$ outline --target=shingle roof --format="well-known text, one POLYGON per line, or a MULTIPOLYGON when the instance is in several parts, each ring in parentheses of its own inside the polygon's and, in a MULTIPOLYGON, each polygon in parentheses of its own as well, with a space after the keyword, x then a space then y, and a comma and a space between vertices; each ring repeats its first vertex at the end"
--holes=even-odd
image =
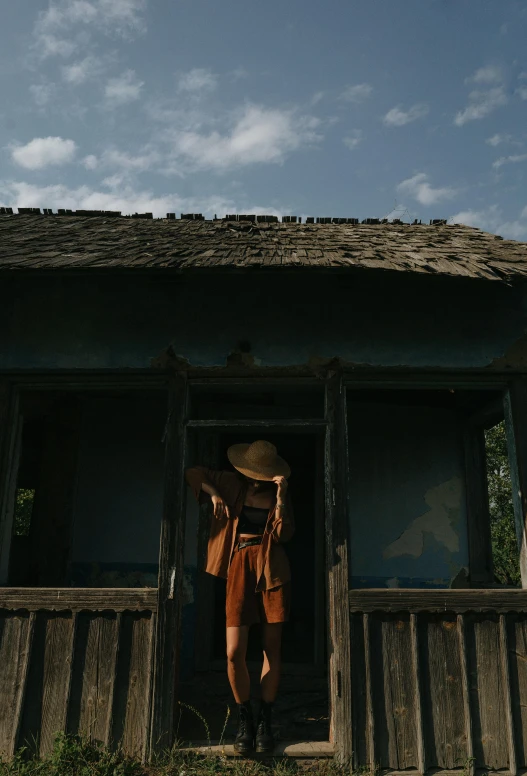
POLYGON ((170 268, 179 269, 252 267, 275 268, 372 268, 501 280, 527 276, 527 244, 508 240, 462 225, 253 223, 249 221, 140 219, 122 217, 65 215, 16 215, 0 215, 0 270, 41 270, 123 268, 146 269, 170 268))

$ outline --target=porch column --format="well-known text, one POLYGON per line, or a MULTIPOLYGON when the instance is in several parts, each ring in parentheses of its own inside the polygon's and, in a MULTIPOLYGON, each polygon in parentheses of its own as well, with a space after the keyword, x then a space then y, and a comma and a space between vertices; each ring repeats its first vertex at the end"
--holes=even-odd
POLYGON ((512 486, 512 491, 517 537, 520 554, 520 567, 522 587, 527 589, 527 378, 523 377, 513 380, 505 394, 505 399, 504 403, 512 486))
POLYGON ((329 629, 329 680, 331 725, 330 736, 335 745, 335 758, 342 763, 350 763, 353 751, 351 663, 349 594, 348 541, 348 455, 345 387, 339 374, 329 378, 326 388, 326 444, 325 467, 326 511, 326 553, 327 561, 329 629))
POLYGON ((174 715, 177 696, 177 686, 179 667, 181 603, 182 582, 183 578, 185 506, 184 473, 186 450, 186 419, 187 387, 186 374, 179 373, 170 379, 167 423, 165 430, 165 485, 163 515, 161 529, 159 566, 157 623, 155 643, 155 663, 153 687, 150 751, 161 750, 172 744, 174 732, 174 715))

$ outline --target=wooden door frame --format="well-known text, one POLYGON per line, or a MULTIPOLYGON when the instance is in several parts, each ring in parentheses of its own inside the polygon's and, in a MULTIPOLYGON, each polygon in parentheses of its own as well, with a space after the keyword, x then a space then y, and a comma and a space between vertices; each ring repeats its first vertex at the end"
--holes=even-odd
POLYGON ((330 616, 327 630, 328 650, 328 673, 330 716, 330 736, 335 745, 335 756, 341 762, 350 762, 353 750, 351 680, 348 545, 348 466, 346 404, 346 394, 341 373, 329 372, 322 378, 248 378, 219 378, 188 379, 189 387, 195 384, 211 384, 241 386, 249 384, 284 385, 317 385, 324 388, 324 419, 271 420, 188 420, 185 429, 259 428, 294 431, 298 427, 322 432, 324 439, 324 489, 326 549, 325 553, 326 603, 330 616))

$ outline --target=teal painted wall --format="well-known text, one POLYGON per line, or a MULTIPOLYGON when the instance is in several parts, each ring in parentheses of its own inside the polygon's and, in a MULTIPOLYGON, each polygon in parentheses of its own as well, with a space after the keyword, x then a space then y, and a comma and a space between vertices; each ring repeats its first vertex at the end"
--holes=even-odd
POLYGON ((249 340, 256 366, 282 366, 337 356, 351 363, 384 366, 484 367, 500 356, 527 331, 527 312, 523 290, 494 282, 363 271, 348 275, 287 274, 263 275, 256 271, 239 275, 134 277, 129 275, 61 277, 53 274, 32 278, 24 275, 0 279, 0 369, 42 369, 147 368, 171 343, 176 353, 197 366, 222 366, 241 340, 249 340))
POLYGON ((353 391, 348 391, 348 421, 350 476, 350 561, 353 587, 448 587, 462 569, 468 570, 468 550, 462 438, 459 420, 453 411, 437 407, 353 402, 353 391))

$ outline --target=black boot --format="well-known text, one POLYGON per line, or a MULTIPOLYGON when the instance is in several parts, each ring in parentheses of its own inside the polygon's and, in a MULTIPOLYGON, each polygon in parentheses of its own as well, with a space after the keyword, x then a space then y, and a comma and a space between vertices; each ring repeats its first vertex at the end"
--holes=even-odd
POLYGON ((237 704, 238 712, 238 729, 234 744, 234 751, 240 754, 246 754, 252 751, 254 743, 254 724, 250 700, 242 704, 237 704))
POLYGON ((257 721, 257 728, 255 741, 257 753, 269 753, 273 751, 274 745, 274 738, 272 732, 272 712, 273 704, 261 700, 257 721))

